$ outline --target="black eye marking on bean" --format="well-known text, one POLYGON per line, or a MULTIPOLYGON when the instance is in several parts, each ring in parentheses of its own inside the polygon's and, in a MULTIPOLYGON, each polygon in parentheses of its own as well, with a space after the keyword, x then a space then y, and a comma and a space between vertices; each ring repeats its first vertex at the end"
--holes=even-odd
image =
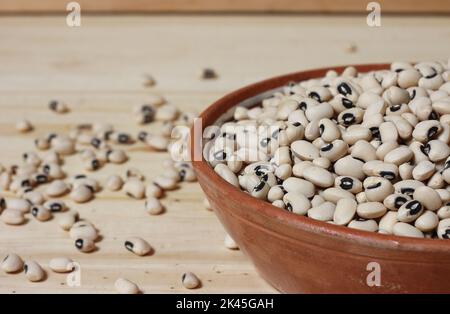
POLYGON ((416 96, 416 89, 413 89, 411 93, 410 98, 412 101, 416 96))
POLYGON ((399 196, 395 198, 394 203, 394 207, 398 209, 399 208, 404 204, 408 201, 407 200, 406 198, 402 196, 399 196))
POLYGON ((263 179, 254 189, 255 192, 257 192, 261 191, 264 187, 266 183, 263 179))
POLYGON ((394 180, 396 178, 395 173, 394 173, 390 171, 382 171, 378 174, 382 177, 389 180, 394 180))
POLYGON ((219 151, 214 154, 214 158, 219 161, 223 161, 226 160, 227 154, 223 151, 219 151))
POLYGON ((450 239, 450 228, 447 228, 443 234, 442 233, 442 238, 445 239, 450 239))
POLYGON ((329 143, 331 144, 326 145, 322 147, 321 148, 320 150, 324 152, 326 151, 330 151, 333 147, 333 144, 329 143))
POLYGON ((366 162, 362 159, 357 157, 351 157, 354 159, 363 162, 361 163, 365 163, 366 162))
POLYGON ((28 179, 26 179, 21 182, 21 187, 31 187, 31 181, 28 179))
POLYGON ((82 175, 77 175, 73 178, 75 178, 75 180, 81 179, 85 179, 86 177, 86 175, 84 175, 80 174, 82 175))
POLYGON ((9 255, 7 255, 3 260, 2 262, 4 262, 8 259, 9 255))
POLYGON ((431 148, 429 144, 424 144, 426 145, 421 145, 420 148, 421 152, 425 155, 428 156, 431 148))
POLYGON ((185 280, 187 275, 186 274, 185 272, 182 276, 182 281, 184 281, 185 280))
POLYGON ((56 138, 57 138, 57 134, 53 133, 50 133, 47 138, 48 143, 49 142, 56 138))
POLYGON ((48 182, 48 176, 44 174, 40 174, 36 176, 36 179, 37 183, 42 184, 48 182))
POLYGON ((342 117, 342 118, 344 125, 349 125, 354 123, 356 119, 354 115, 351 113, 345 113, 342 117))
POLYGON ((437 77, 438 72, 437 74, 436 68, 435 70, 432 66, 431 68, 433 72, 432 74, 425 76, 426 79, 430 79, 435 77, 436 75, 437 77))
POLYGON ((0 209, 2 209, 6 208, 6 202, 4 198, 0 198, 0 209))
POLYGON ((380 182, 377 183, 367 187, 366 189, 375 189, 381 186, 383 184, 380 182))
POLYGON ((81 239, 77 239, 75 242, 75 246, 79 249, 81 249, 83 246, 83 240, 81 239))
POLYGON ((373 137, 377 138, 381 138, 380 137, 379 127, 372 127, 368 129, 371 131, 373 137))
POLYGON ((261 140, 260 143, 262 147, 267 147, 269 143, 271 140, 271 138, 265 138, 261 140))
POLYGON ((129 241, 125 241, 125 247, 127 250, 132 252, 134 247, 134 244, 133 243, 129 241))
POLYGON ((434 126, 435 127, 431 127, 428 131, 427 134, 428 140, 429 140, 436 135, 438 131, 438 127, 434 126))
POLYGON ((346 98, 342 98, 342 104, 345 108, 349 109, 354 107, 353 102, 350 100, 346 98))
POLYGON ((404 187, 406 188, 401 188, 400 190, 401 194, 405 194, 410 196, 411 195, 414 193, 415 189, 414 188, 410 188, 404 187))
POLYGON ((295 122, 292 124, 294 127, 298 127, 301 126, 301 123, 299 122, 295 122))
POLYGON ((26 263, 24 266, 24 272, 27 273, 28 271, 28 266, 26 263))
POLYGON ((97 138, 95 138, 91 140, 91 145, 96 148, 98 149, 99 148, 101 144, 101 140, 97 138))
POLYGON ((264 174, 261 178, 262 181, 267 182, 269 178, 268 174, 266 174, 268 173, 264 174))
POLYGON ((303 101, 299 104, 298 109, 299 109, 303 111, 306 111, 307 109, 307 103, 303 101))
POLYGON ((58 103, 59 102, 55 100, 51 100, 49 103, 49 109, 53 111, 56 111, 57 109, 58 103))
POLYGON ((32 214, 35 218, 37 216, 38 212, 39 211, 37 207, 33 207, 32 210, 32 214))
POLYGON ((309 93, 308 97, 309 97, 318 101, 318 102, 322 102, 321 99, 320 95, 316 92, 313 92, 309 93))
POLYGON ((414 200, 407 204, 406 207, 408 209, 410 209, 409 214, 412 215, 418 214, 422 209, 422 205, 417 201, 414 200))
POLYGON ((291 203, 288 202, 286 205, 286 210, 290 212, 294 211, 293 210, 291 203))
POLYGON ((398 73, 402 72, 404 69, 400 68, 398 69, 396 69, 395 72, 398 73))
POLYGON ((401 109, 402 105, 394 105, 389 108, 391 112, 395 112, 401 109))
POLYGON ((348 94, 352 95, 352 90, 348 84, 344 82, 341 82, 337 87, 338 92, 343 95, 346 96, 348 94))
POLYGON ((342 178, 340 183, 340 187, 345 190, 349 190, 352 189, 353 185, 353 179, 352 179, 348 177, 343 177, 345 178, 342 178))
POLYGON ((428 119, 431 120, 439 120, 439 115, 434 111, 432 111, 429 116, 428 119))
POLYGON ((93 187, 94 186, 89 185, 85 184, 87 185, 83 185, 91 191, 91 193, 92 193, 96 192, 95 191, 93 187))
POLYGON ((96 170, 100 168, 100 163, 97 159, 93 159, 95 160, 92 160, 91 165, 92 163, 92 167, 95 171, 96 170))
POLYGON ((443 170, 444 169, 445 170, 450 168, 450 160, 449 160, 445 162, 443 170))
POLYGON ((325 129, 325 126, 322 124, 320 124, 319 127, 319 134, 322 135, 325 129))
POLYGON ((26 153, 25 152, 22 156, 24 160, 27 160, 28 158, 28 154, 26 153))
POLYGON ((58 212, 62 211, 62 205, 57 203, 54 203, 50 205, 50 208, 51 212, 58 212))
POLYGON ((278 185, 281 185, 283 182, 284 181, 280 178, 276 176, 275 179, 276 177, 276 181, 278 185))
POLYGON ((275 130, 272 134, 271 137, 275 139, 278 139, 279 135, 279 132, 283 129, 277 129, 279 130, 275 130))
POLYGON ((328 84, 324 84, 323 87, 328 88, 331 86, 328 84))
POLYGON ((359 217, 356 219, 356 221, 361 222, 367 221, 366 220, 366 219, 359 217))
POLYGON ((179 175, 181 180, 183 181, 185 179, 186 175, 186 171, 187 170, 183 169, 181 171, 180 169, 179 175))

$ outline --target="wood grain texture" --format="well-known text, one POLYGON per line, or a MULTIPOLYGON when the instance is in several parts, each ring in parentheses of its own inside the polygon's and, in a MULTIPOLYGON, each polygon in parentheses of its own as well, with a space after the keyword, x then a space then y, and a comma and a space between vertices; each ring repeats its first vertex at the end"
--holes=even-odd
MULTIPOLYGON (((88 12, 210 12, 260 12, 278 12, 313 13, 365 13, 367 4, 371 1, 359 0, 246 0, 132 0, 127 1, 119 0, 77 0, 83 11, 88 12)), ((384 13, 450 13, 450 3, 445 0, 430 0, 426 1, 418 0, 378 0, 384 13)), ((64 12, 68 1, 58 0, 3 0, 0 4, 0 12, 20 13, 27 12, 64 12)))
MULTIPOLYGON (((130 118, 131 106, 143 103, 150 93, 160 93, 184 110, 200 111, 222 95, 245 84, 275 75, 299 70, 340 64, 448 58, 450 23, 447 18, 384 18, 380 28, 369 28, 362 17, 246 16, 192 16, 108 17, 84 17, 80 28, 67 28, 64 17, 0 17, 0 144, 2 148, 0 163, 8 165, 16 163, 22 152, 30 149, 34 137, 52 130, 63 131, 75 123, 101 120, 115 124, 119 129, 135 132, 139 129, 130 118), (47 102, 52 98, 63 99, 74 109, 67 115, 54 115, 47 110, 47 102), (20 118, 29 118, 36 126, 36 132, 21 136, 13 130, 14 123, 20 118), (203 67, 212 67, 220 74, 219 79, 205 82, 197 77, 203 67), (144 73, 151 73, 159 84, 151 89, 143 87, 144 73), (350 42, 358 47, 357 53, 347 53, 346 48, 350 42)), ((22 227, 0 226, 0 258, 11 250, 28 259, 34 259, 46 266, 52 257, 67 256, 79 262, 82 268, 82 287, 72 288, 63 285, 66 276, 51 273, 45 282, 32 284, 27 282, 23 274, 9 275, 0 272, 0 292, 16 292, 107 293, 114 292, 113 283, 120 275, 136 281, 146 293, 170 292, 185 293, 180 283, 180 275, 187 270, 197 272, 205 286, 193 293, 236 292, 276 292, 258 276, 250 262, 239 252, 229 251, 223 247, 223 230, 213 213, 205 211, 201 203, 203 196, 197 184, 185 184, 163 200, 168 212, 158 217, 147 216, 143 208, 143 201, 134 201, 119 193, 101 192, 93 203, 74 206, 82 216, 94 222, 99 228, 103 237, 97 253, 85 255, 73 249, 69 236, 57 228, 56 221, 41 223, 32 220, 22 227), (155 255, 143 258, 133 256, 122 248, 123 239, 134 234, 146 238, 155 248, 155 255)), ((163 172, 159 163, 167 156, 162 153, 151 153, 140 145, 129 147, 132 165, 143 169, 149 178, 163 172)), ((125 169, 109 165, 95 174, 102 182, 110 174, 125 169)), ((81 171, 76 157, 71 157, 66 167, 72 174, 81 171)), ((157 123, 144 129, 157 132, 157 123)))

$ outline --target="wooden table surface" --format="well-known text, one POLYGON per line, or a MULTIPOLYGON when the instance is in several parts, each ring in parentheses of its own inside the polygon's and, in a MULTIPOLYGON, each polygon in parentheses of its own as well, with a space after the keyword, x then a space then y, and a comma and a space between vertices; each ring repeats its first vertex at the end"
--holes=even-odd
MULTIPOLYGON (((50 131, 66 131, 75 123, 102 121, 112 123, 119 129, 137 133, 138 129, 157 130, 157 124, 143 128, 137 127, 131 118, 131 106, 145 102, 150 93, 161 94, 184 110, 200 111, 217 98, 238 87, 278 74, 321 66, 355 63, 448 58, 450 50, 450 19, 446 17, 382 17, 382 27, 368 28, 365 16, 340 17, 302 16, 289 15, 283 16, 198 16, 82 16, 82 27, 67 28, 64 17, 0 17, 0 164, 9 165, 17 162, 22 152, 30 150, 34 138, 50 131), (47 101, 57 98, 66 101, 73 109, 68 115, 56 115, 48 112, 47 101), (31 120, 36 126, 35 132, 27 135, 18 134, 14 128, 15 121, 23 118, 31 120), (200 81, 199 73, 203 67, 213 67, 221 77, 213 81, 200 81), (153 89, 142 86, 146 74, 152 74, 159 82, 153 89), (357 51, 353 53, 347 51, 348 45, 356 45, 357 51)), ((0 271, 0 292, 106 293, 114 292, 114 282, 120 275, 138 283, 145 293, 185 293, 180 284, 180 275, 187 270, 197 273, 203 282, 203 287, 193 293, 271 293, 276 291, 261 279, 248 259, 240 251, 230 251, 223 247, 224 231, 213 213, 205 210, 202 204, 203 194, 197 184, 183 184, 181 188, 162 200, 168 211, 160 216, 150 216, 143 210, 143 201, 134 201, 119 193, 101 192, 94 202, 83 205, 71 205, 100 229, 103 239, 98 245, 100 250, 92 254, 82 254, 75 250, 67 234, 58 228, 55 220, 42 224, 32 219, 24 226, 14 227, 0 224, 0 257, 11 251, 39 262, 47 268, 48 262, 53 257, 68 256, 81 264, 81 287, 67 287, 65 275, 48 272, 48 279, 41 283, 28 283, 23 273, 9 276, 0 271), (144 237, 155 247, 155 255, 143 258, 134 256, 123 249, 123 238, 136 235, 144 237)), ((142 169, 149 178, 163 171, 159 162, 168 156, 163 153, 152 153, 138 145, 129 148, 131 159, 129 164, 142 169)), ((123 172, 125 168, 109 165, 93 175, 103 181, 110 173, 123 172)), ((76 157, 70 157, 66 167, 73 174, 81 171, 76 157)))

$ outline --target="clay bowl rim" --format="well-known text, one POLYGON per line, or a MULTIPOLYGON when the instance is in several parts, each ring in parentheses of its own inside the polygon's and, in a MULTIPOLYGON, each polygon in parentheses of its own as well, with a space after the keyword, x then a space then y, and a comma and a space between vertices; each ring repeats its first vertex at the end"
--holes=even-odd
MULTIPOLYGON (((304 231, 318 234, 368 246, 387 249, 397 249, 420 252, 450 252, 450 244, 448 240, 442 239, 436 239, 416 238, 382 234, 375 232, 370 232, 332 224, 312 219, 306 216, 297 215, 281 209, 265 201, 253 197, 230 184, 218 175, 203 157, 201 142, 191 136, 191 153, 192 161, 195 171, 209 180, 211 185, 219 187, 226 194, 234 199, 241 199, 248 203, 247 207, 251 211, 251 215, 262 215, 275 220, 291 228, 300 229, 304 231), (197 161, 193 158, 195 153, 200 153, 201 159, 197 161)), ((248 85, 225 95, 204 110, 200 115, 202 122, 202 133, 204 128, 211 125, 231 108, 249 98, 284 85, 291 81, 298 81, 323 76, 328 70, 334 70, 340 73, 348 66, 353 66, 360 72, 365 72, 376 70, 389 69, 390 63, 375 63, 373 64, 362 64, 326 67, 296 72, 274 77, 248 85), (216 112, 220 112, 215 119, 216 112)), ((270 225, 265 224, 263 228, 270 229, 270 225)), ((224 207, 222 210, 227 211, 224 207)))

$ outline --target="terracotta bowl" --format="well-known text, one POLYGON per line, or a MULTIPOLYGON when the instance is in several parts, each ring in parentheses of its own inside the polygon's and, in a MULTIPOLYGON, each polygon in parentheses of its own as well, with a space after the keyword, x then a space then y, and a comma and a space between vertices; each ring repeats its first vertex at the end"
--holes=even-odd
MULTIPOLYGON (((329 224, 291 213, 273 206, 269 203, 254 198, 229 184, 216 174, 206 160, 193 161, 199 182, 214 210, 227 231, 235 240, 241 249, 252 261, 263 278, 279 291, 287 293, 425 293, 450 292, 450 241, 444 240, 408 238, 367 232, 329 224)), ((203 128, 217 123, 218 119, 228 112, 237 104, 251 106, 261 102, 261 96, 292 81, 299 81, 322 76, 330 69, 341 72, 345 67, 334 67, 294 73, 266 80, 240 89, 220 99, 204 111, 201 116, 203 128)), ((372 64, 354 66, 361 72, 388 68, 389 64, 372 64)), ((192 155, 196 154, 201 156, 201 141, 194 136, 192 140, 192 155)))

